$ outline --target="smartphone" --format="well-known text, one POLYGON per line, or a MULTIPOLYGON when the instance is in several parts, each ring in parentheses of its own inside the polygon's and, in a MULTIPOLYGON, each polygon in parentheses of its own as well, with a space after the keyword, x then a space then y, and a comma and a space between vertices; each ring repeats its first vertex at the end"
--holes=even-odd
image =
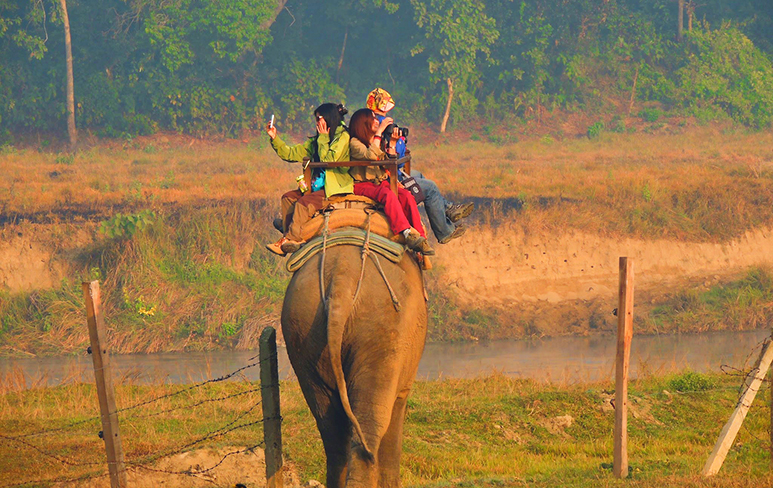
POLYGON ((274 114, 272 114, 271 117, 269 124, 269 128, 272 129, 274 128, 274 114))

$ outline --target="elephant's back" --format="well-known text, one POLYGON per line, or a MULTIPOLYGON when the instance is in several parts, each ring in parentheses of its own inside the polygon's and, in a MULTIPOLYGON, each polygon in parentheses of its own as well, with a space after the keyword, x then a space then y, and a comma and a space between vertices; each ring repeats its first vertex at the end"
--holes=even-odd
POLYGON ((370 322, 374 328, 386 321, 400 322, 403 316, 410 315, 411 319, 426 325, 426 302, 422 272, 415 258, 408 253, 404 253, 402 258, 397 264, 383 258, 366 257, 363 270, 362 247, 342 245, 330 248, 310 259, 293 274, 286 290, 282 313, 282 323, 292 323, 294 329, 309 329, 320 323, 324 325, 325 315, 322 299, 323 294, 331 300, 350 300, 354 306, 352 317, 361 322, 370 322), (319 267, 324 258, 324 271, 319 267))

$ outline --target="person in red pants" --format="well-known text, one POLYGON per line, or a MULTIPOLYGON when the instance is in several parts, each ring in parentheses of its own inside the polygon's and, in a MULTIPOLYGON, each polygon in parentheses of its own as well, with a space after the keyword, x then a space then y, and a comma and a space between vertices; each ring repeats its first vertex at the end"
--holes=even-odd
MULTIPOLYGON (((426 255, 433 255, 434 251, 427 240, 426 235, 415 199, 409 191, 399 187, 397 196, 392 192, 389 182, 389 173, 380 166, 353 167, 348 170, 354 180, 354 194, 364 196, 380 202, 383 206, 391 229, 394 234, 404 234, 408 248, 426 255)), ((395 146, 396 139, 385 142, 386 151, 382 151, 380 141, 383 130, 392 120, 387 118, 381 124, 370 109, 361 109, 354 113, 350 122, 350 160, 384 160, 390 157, 396 157, 395 146)))

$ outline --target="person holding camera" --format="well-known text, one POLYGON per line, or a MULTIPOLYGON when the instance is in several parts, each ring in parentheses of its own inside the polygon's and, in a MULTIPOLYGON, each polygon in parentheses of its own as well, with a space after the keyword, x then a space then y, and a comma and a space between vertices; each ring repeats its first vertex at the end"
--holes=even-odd
MULTIPOLYGON (((425 195, 424 203, 426 212, 434 234, 440 244, 445 244, 463 235, 466 229, 459 221, 469 216, 474 208, 474 203, 455 204, 445 199, 435 182, 427 178, 419 171, 411 169, 410 176, 402 172, 399 176, 401 181, 408 176, 412 177, 425 195)), ((407 150, 406 145, 409 132, 408 128, 399 128, 387 114, 395 105, 394 100, 388 92, 381 88, 376 88, 369 93, 366 102, 366 107, 374 113, 380 124, 387 123, 381 131, 388 137, 384 140, 391 139, 396 132, 396 138, 394 145, 396 157, 404 157, 407 150)))
MULTIPOLYGON (((397 195, 390 189, 389 178, 394 176, 380 166, 355 167, 350 167, 349 172, 355 181, 353 193, 376 200, 382 204, 391 229, 394 234, 403 234, 408 248, 426 255, 433 255, 434 251, 427 240, 416 201, 410 191, 399 186, 397 195)), ((397 157, 395 146, 398 139, 398 131, 393 131, 390 138, 384 141, 383 150, 381 140, 384 136, 384 129, 391 122, 386 119, 379 122, 371 110, 366 108, 355 111, 350 121, 350 154, 352 161, 378 161, 397 157)))
MULTIPOLYGON (((353 180, 346 167, 315 170, 310 188, 303 188, 286 192, 281 199, 283 237, 276 242, 267 244, 266 248, 275 254, 283 255, 297 251, 304 243, 300 233, 302 227, 317 211, 323 207, 324 199, 333 195, 353 193, 353 180)), ((314 116, 317 134, 308 138, 304 143, 289 146, 277 136, 277 130, 271 122, 265 129, 270 138, 272 147, 280 158, 288 162, 301 162, 305 157, 315 162, 328 162, 349 161, 349 134, 344 123, 344 115, 349 112, 342 104, 325 103, 315 109, 314 116)))

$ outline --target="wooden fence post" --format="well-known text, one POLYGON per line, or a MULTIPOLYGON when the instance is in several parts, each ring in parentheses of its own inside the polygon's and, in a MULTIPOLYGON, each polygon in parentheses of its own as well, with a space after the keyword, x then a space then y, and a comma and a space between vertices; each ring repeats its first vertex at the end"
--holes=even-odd
POLYGON ((283 488, 281 419, 278 365, 275 328, 268 327, 261 333, 259 356, 262 399, 266 474, 267 488, 283 488))
POLYGON ((702 471, 703 476, 711 476, 717 473, 721 467, 736 437, 758 391, 773 361, 773 346, 769 339, 765 343, 753 369, 746 377, 744 389, 733 413, 721 432, 713 450, 702 471))
POLYGON ((82 282, 86 306, 87 318, 96 385, 100 409, 102 426, 102 435, 105 443, 111 488, 124 488, 128 486, 117 413, 108 352, 106 346, 106 336, 104 320, 101 310, 100 289, 98 281, 82 282))
POLYGON ((619 294, 616 369, 614 451, 613 474, 620 479, 628 476, 627 428, 628 384, 630 349, 632 335, 634 292, 634 277, 633 260, 622 256, 619 261, 619 294))

